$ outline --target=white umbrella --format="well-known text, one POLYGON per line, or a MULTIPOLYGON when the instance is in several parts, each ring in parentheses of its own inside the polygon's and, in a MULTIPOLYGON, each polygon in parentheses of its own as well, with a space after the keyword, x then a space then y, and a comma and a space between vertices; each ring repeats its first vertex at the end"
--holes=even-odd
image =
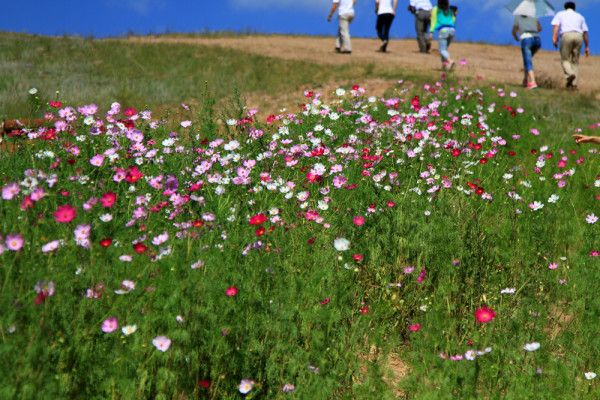
POLYGON ((552 5, 546 0, 514 0, 505 6, 513 15, 519 16, 540 17, 551 16, 555 15, 555 11, 552 5))

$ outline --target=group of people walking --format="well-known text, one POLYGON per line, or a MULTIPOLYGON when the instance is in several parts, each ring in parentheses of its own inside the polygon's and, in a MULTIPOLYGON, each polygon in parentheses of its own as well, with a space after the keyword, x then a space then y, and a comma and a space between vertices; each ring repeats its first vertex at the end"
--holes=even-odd
MULTIPOLYGON (((416 36, 420 53, 430 53, 433 35, 437 33, 439 49, 443 70, 452 71, 456 65, 448 50, 456 34, 456 21, 458 10, 457 6, 450 5, 449 0, 438 0, 435 7, 430 0, 409 0, 408 10, 414 15, 416 36)), ((553 29, 553 43, 556 48, 560 47, 561 63, 567 88, 573 89, 577 87, 578 68, 581 49, 585 44, 585 54, 589 57, 589 42, 588 27, 584 17, 576 11, 576 5, 572 0, 564 3, 564 10, 557 13, 552 21, 553 29)), ((530 15, 516 15, 512 31, 512 35, 521 45, 524 68, 523 86, 529 89, 538 88, 533 67, 533 57, 542 45, 540 34, 542 28, 537 17, 530 15)), ((338 11, 339 27, 336 42, 336 51, 345 54, 351 54, 352 50, 349 26, 355 16, 354 6, 357 0, 334 0, 328 18, 329 22, 338 11)), ((375 0, 375 11, 377 15, 376 29, 381 45, 378 51, 387 52, 390 30, 396 14, 399 0, 375 0)))

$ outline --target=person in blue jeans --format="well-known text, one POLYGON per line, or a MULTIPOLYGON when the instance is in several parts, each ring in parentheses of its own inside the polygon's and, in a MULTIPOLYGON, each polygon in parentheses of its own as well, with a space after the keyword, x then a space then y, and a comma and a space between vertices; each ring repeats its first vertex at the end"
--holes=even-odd
POLYGON ((457 9, 455 6, 450 6, 449 0, 438 0, 437 6, 432 9, 430 35, 431 38, 436 31, 438 35, 438 40, 439 50, 442 62, 442 69, 450 71, 454 69, 455 63, 451 58, 448 49, 456 33, 455 28, 457 9))
POLYGON ((525 15, 515 16, 515 21, 513 26, 512 33, 516 41, 520 41, 524 66, 524 73, 523 86, 529 89, 534 89, 538 87, 535 77, 533 66, 533 57, 541 47, 541 39, 539 35, 542 29, 538 19, 534 17, 525 15))

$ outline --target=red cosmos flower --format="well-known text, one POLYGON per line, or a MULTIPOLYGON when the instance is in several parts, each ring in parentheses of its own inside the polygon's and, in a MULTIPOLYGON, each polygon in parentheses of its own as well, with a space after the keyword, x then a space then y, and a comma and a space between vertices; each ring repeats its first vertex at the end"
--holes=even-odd
POLYGON ((456 148, 452 150, 452 155, 453 157, 457 157, 461 154, 461 150, 457 148, 456 148))
POLYGON ((203 221, 199 219, 193 221, 193 225, 194 227, 199 228, 203 226, 204 225, 204 221, 203 221))
POLYGON ((393 208, 391 207, 395 207, 396 204, 392 201, 389 201, 386 203, 388 207, 393 208))
POLYGON ((197 385, 201 388, 205 389, 209 389, 211 384, 211 381, 206 379, 201 379, 203 380, 198 380, 197 385))
POLYGON ((475 191, 475 192, 477 195, 481 195, 485 192, 484 188, 480 187, 478 187, 475 191))
POLYGON ((62 107, 62 102, 58 101, 51 101, 50 100, 49 105, 54 108, 58 108, 62 107))
POLYGON ((72 221, 76 216, 76 210, 73 206, 69 205, 64 205, 56 207, 58 208, 54 213, 54 218, 56 222, 61 223, 68 223, 72 221))
POLYGON ((25 209, 33 208, 34 204, 33 200, 30 198, 32 197, 28 195, 24 197, 20 205, 21 210, 27 210, 25 209))
POLYGON ((415 324, 413 324, 408 327, 409 331, 414 332, 418 332, 421 328, 421 324, 417 323, 415 324))
POLYGON ((479 160, 479 163, 482 164, 486 164, 488 162, 487 158, 483 158, 479 160))
POLYGON ((357 262, 362 262, 364 258, 363 254, 357 253, 353 255, 353 260, 357 262))
POLYGON ((136 114, 137 114, 137 110, 134 108, 128 108, 124 110, 124 115, 128 117, 130 117, 136 114))
POLYGON ((313 183, 317 182, 321 180, 321 176, 313 173, 312 172, 308 172, 306 176, 307 180, 311 183, 313 183))
POLYGON ((419 96, 415 96, 412 100, 411 98, 411 105, 415 111, 416 111, 420 110, 421 106, 420 105, 420 100, 419 96))
POLYGON ((312 237, 307 240, 307 244, 312 245, 315 243, 316 239, 315 237, 312 237))
POLYGON ((266 229, 263 227, 261 227, 257 229, 256 228, 255 235, 258 237, 262 236, 266 233, 266 229))
POLYGON ((232 287, 227 288, 225 292, 226 296, 231 297, 235 297, 238 293, 238 288, 234 286, 230 286, 232 287))
POLYGON ((331 299, 330 297, 326 297, 324 300, 320 301, 321 306, 322 305, 326 305, 330 303, 331 299))
POLYGON ((268 116, 266 120, 267 124, 271 124, 276 120, 276 116, 272 114, 268 116))
POLYGON ((267 217, 262 213, 260 213, 250 217, 249 222, 250 225, 261 225, 267 221, 267 217))
POLYGON ((194 192, 200 190, 202 188, 203 184, 201 183, 195 183, 191 185, 189 189, 190 192, 194 192))
POLYGON ((508 155, 512 157, 516 155, 516 152, 512 151, 510 151, 509 150, 508 155))
POLYGON ((133 246, 134 251, 138 254, 143 254, 148 248, 147 246, 142 243, 138 242, 137 244, 136 242, 133 246))
POLYGON ((48 294, 44 291, 40 291, 36 296, 34 301, 35 305, 39 305, 43 303, 48 296, 48 294))
POLYGON ((364 305, 366 306, 361 307, 359 311, 363 315, 367 314, 370 310, 369 306, 368 305, 364 305))
POLYGON ((127 169, 125 179, 128 183, 135 183, 144 176, 137 166, 132 166, 127 169))
POLYGON ((100 240, 99 244, 103 247, 105 248, 109 247, 112 243, 113 240, 110 238, 105 238, 101 240, 100 240))
POLYGON ((490 308, 486 307, 488 306, 483 306, 475 311, 474 314, 475 318, 476 318, 478 323, 486 323, 490 322, 496 317, 496 313, 490 308))
POLYGON ((108 208, 112 207, 116 201, 117 197, 116 193, 112 192, 107 192, 100 198, 100 202, 103 207, 108 208))

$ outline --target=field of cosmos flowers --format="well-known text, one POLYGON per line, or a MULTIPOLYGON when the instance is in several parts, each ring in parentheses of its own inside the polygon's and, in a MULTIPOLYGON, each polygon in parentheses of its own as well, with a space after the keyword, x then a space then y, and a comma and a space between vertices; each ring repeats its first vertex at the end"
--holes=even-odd
POLYGON ((600 124, 560 131, 539 124, 539 115, 523 106, 519 94, 497 87, 478 89, 438 82, 415 87, 399 81, 389 99, 372 97, 358 85, 337 90, 328 97, 307 90, 297 111, 261 117, 251 108, 219 120, 186 104, 168 118, 121 104, 71 105, 52 100, 43 103, 46 127, 16 130, 4 139, 6 145, 0 156, 0 309, 1 399, 195 399, 395 399, 518 399, 599 399, 600 345, 598 292, 600 241, 597 237, 600 193, 597 149, 571 144, 568 136, 579 131, 594 131, 600 124))

